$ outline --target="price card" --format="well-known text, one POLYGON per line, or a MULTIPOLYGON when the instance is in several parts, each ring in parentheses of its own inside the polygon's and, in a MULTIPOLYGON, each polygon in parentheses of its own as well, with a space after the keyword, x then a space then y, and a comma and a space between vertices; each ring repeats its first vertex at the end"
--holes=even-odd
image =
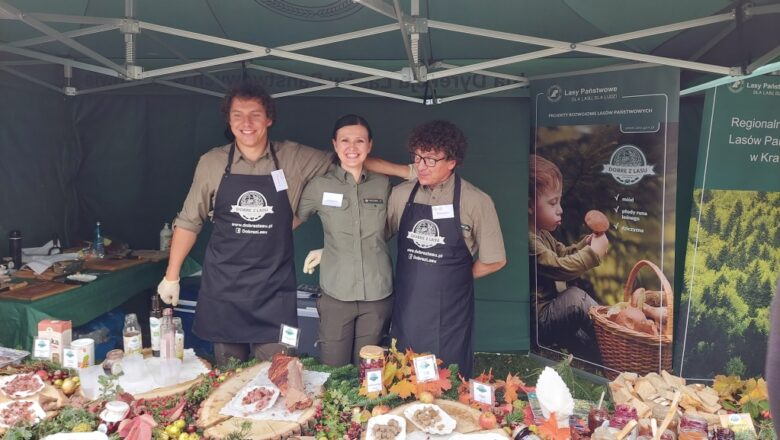
POLYGON ((74 369, 79 368, 78 361, 77 350, 70 348, 63 348, 63 367, 70 368, 74 369))
POLYGON ((367 392, 371 393, 374 392, 381 392, 383 389, 382 377, 383 369, 371 369, 366 371, 366 380, 367 392))
POLYGON ((436 356, 431 354, 431 355, 420 356, 413 359, 413 363, 416 379, 418 383, 426 382, 439 379, 436 356))
POLYGON ((34 341, 33 357, 41 359, 49 360, 51 356, 51 339, 40 339, 36 338, 34 341))
POLYGON ((295 327, 288 326, 282 323, 280 330, 280 334, 279 343, 286 346, 293 348, 297 348, 299 339, 299 329, 295 327))
POLYGON ((275 186, 276 192, 287 190, 288 186, 286 178, 282 169, 278 169, 280 170, 275 170, 271 172, 272 179, 275 186))
POLYGON ((490 406, 494 406, 494 387, 488 384, 483 383, 471 380, 470 385, 472 400, 475 402, 485 404, 490 406))

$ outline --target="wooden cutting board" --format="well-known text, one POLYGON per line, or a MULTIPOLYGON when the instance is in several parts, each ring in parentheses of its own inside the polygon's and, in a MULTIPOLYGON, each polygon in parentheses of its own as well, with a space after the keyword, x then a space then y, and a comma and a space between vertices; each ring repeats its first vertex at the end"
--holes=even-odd
POLYGON ((23 288, 7 291, 0 294, 0 299, 10 299, 26 301, 34 301, 54 295, 79 287, 76 285, 71 285, 50 281, 42 281, 40 282, 31 282, 29 286, 23 288))
POLYGON ((92 260, 87 260, 84 265, 84 268, 91 270, 108 271, 112 272, 148 262, 143 259, 94 259, 92 260))

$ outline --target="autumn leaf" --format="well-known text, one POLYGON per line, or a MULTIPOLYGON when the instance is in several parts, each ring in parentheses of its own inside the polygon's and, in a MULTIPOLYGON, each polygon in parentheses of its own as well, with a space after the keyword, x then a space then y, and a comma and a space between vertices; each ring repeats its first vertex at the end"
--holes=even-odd
POLYGON ((728 400, 736 400, 735 397, 743 387, 743 383, 738 376, 733 376, 716 375, 712 387, 718 394, 722 398, 728 400))
POLYGON ((391 393, 395 393, 403 399, 410 397, 416 390, 416 386, 411 382, 407 380, 402 380, 391 386, 389 390, 391 393))
POLYGON ((458 375, 460 382, 458 386, 458 393, 460 402, 466 404, 470 404, 471 400, 470 385, 469 380, 465 379, 459 372, 458 375))
POLYGON ((539 433, 543 439, 556 440, 565 440, 570 439, 570 429, 568 426, 564 428, 559 428, 558 425, 555 413, 553 411, 550 416, 546 422, 539 426, 539 433))
POLYGON ((759 378, 758 380, 752 378, 744 382, 745 388, 739 403, 743 405, 751 401, 756 402, 764 400, 768 400, 768 392, 767 385, 763 378, 759 378))
POLYGON ((390 386, 396 374, 397 368, 396 364, 392 363, 388 363, 390 364, 385 365, 383 369, 383 373, 382 378, 383 384, 385 387, 390 386))
POLYGON ((430 391, 434 396, 439 397, 443 392, 452 388, 452 384, 449 378, 450 376, 450 370, 446 368, 442 369, 439 369, 439 379, 417 384, 416 396, 418 396, 424 391, 430 391))
POLYGON ((493 382, 494 376, 493 378, 492 367, 488 372, 484 372, 484 371, 478 376, 474 379, 475 381, 487 384, 489 384, 493 382))
POLYGON ((503 388, 504 392, 504 402, 510 404, 518 399, 518 395, 517 391, 522 390, 525 385, 519 376, 515 376, 510 373, 508 373, 506 381, 500 381, 500 380, 496 382, 496 388, 503 388))

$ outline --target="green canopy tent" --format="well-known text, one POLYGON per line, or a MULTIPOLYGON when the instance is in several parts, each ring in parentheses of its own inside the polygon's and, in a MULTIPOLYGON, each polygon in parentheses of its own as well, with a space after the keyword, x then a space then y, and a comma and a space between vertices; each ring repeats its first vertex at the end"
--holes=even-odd
MULTIPOLYGON (((573 72, 592 72, 657 65, 679 66, 684 88, 775 69, 780 53, 780 1, 731 2, 723 0, 660 1, 508 0, 227 0, 113 0, 53 2, 45 0, 0 0, 0 254, 5 254, 7 231, 23 228, 26 245, 39 245, 56 232, 68 242, 87 237, 95 220, 101 220, 109 234, 126 240, 134 247, 155 247, 157 231, 176 214, 186 193, 199 155, 222 142, 224 125, 217 112, 219 98, 230 84, 248 75, 264 84, 277 99, 280 110, 272 134, 328 149, 329 126, 341 113, 360 112, 374 122, 378 155, 397 161, 407 161, 402 144, 410 128, 425 119, 448 118, 463 126, 472 143, 462 174, 493 196, 499 210, 510 263, 510 267, 478 283, 478 350, 519 350, 528 349, 528 276, 525 204, 527 153, 530 139, 528 85, 536 79, 573 72)), ((699 103, 693 97, 681 117, 680 168, 694 166, 699 103)), ((304 226, 295 236, 299 264, 308 249, 322 242, 317 224, 304 226)), ((680 231, 687 231, 686 196, 690 191, 689 173, 680 173, 680 231)))

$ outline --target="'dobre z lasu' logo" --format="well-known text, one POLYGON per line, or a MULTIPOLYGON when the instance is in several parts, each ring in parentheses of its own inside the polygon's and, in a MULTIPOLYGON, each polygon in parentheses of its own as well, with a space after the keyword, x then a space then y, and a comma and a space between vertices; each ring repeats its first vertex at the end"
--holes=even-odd
POLYGON ((238 199, 236 205, 231 205, 231 213, 234 212, 238 214, 246 221, 257 221, 261 219, 267 214, 273 213, 273 207, 267 205, 267 200, 259 191, 246 191, 238 199))
POLYGON ((439 227, 431 220, 424 219, 417 222, 414 226, 412 230, 408 232, 407 238, 411 239, 419 248, 427 249, 437 245, 438 244, 444 244, 444 237, 439 236, 439 227))
POLYGON ((654 165, 648 165, 644 153, 637 147, 633 145, 627 144, 621 146, 614 151, 610 159, 610 164, 603 164, 603 168, 602 173, 611 174, 616 181, 624 185, 632 185, 638 183, 645 175, 655 175, 654 170, 654 165))

